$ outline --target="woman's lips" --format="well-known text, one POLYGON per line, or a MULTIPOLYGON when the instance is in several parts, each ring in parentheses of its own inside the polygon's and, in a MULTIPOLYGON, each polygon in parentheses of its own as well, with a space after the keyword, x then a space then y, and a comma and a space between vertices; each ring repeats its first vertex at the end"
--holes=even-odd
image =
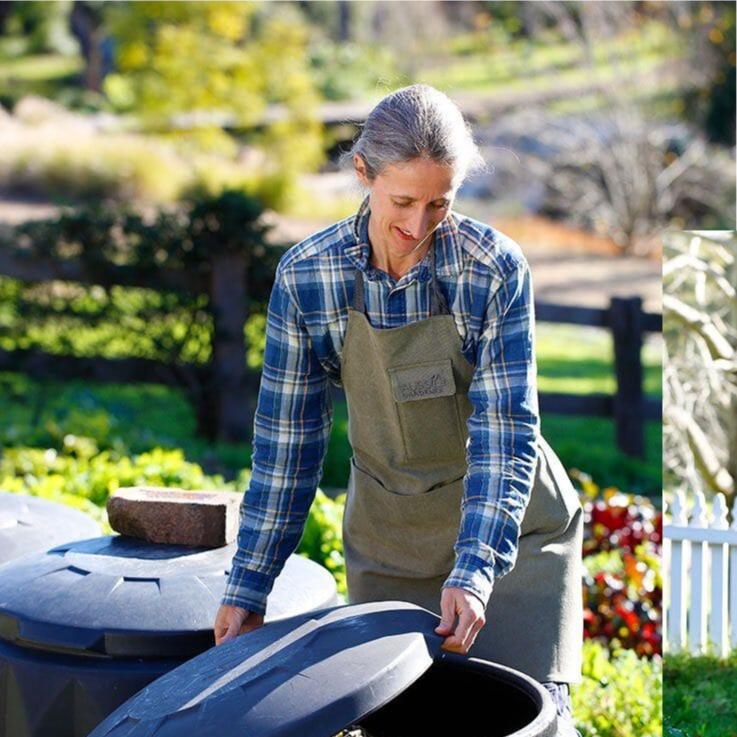
POLYGON ((399 227, 395 226, 394 227, 395 230, 401 240, 414 242, 416 240, 413 236, 405 234, 399 227))

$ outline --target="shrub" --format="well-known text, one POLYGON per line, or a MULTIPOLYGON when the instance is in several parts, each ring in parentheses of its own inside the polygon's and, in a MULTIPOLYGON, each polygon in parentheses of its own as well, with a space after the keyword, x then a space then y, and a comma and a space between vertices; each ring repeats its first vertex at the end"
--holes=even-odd
POLYGON ((572 701, 575 720, 584 737, 660 737, 662 733, 662 662, 660 658, 639 658, 633 650, 620 650, 614 653, 598 643, 589 641, 584 643, 583 658, 583 681, 572 688, 572 701))
POLYGON ((652 656, 661 654, 662 577, 659 558, 662 541, 662 513, 646 498, 621 492, 614 488, 600 489, 587 474, 575 471, 574 476, 582 488, 585 519, 585 529, 583 550, 586 573, 584 583, 584 636, 605 643, 613 650, 623 647, 634 649, 640 655, 652 656))
POLYGON ((346 595, 346 579, 342 540, 342 522, 344 507, 344 495, 335 500, 328 497, 318 488, 315 500, 312 506, 298 550, 301 553, 326 567, 335 577, 339 593, 346 595))
POLYGON ((280 177, 247 168, 228 157, 202 151, 185 138, 176 141, 155 136, 98 130, 67 115, 39 125, 20 125, 11 118, 9 122, 0 122, 3 144, 0 148, 0 187, 48 197, 65 202, 80 200, 94 202, 109 199, 126 202, 140 202, 147 206, 173 203, 198 192, 216 194, 226 188, 235 188, 260 197, 270 206, 282 206, 292 185, 290 177, 280 177))
POLYGON ((583 495, 586 529, 584 548, 584 554, 588 554, 615 549, 631 552, 639 545, 649 542, 659 547, 662 542, 662 514, 649 499, 638 495, 626 494, 613 487, 601 489, 588 474, 575 470, 571 472, 572 479, 577 482, 583 495))
POLYGON ((584 560, 586 571, 584 582, 584 634, 586 638, 600 641, 613 650, 624 648, 632 649, 640 655, 651 656, 661 654, 661 626, 662 584, 659 558, 654 545, 640 545, 633 553, 615 550, 586 556, 584 560))
POLYGON ((109 496, 120 487, 142 485, 173 487, 188 489, 229 488, 220 476, 206 476, 200 466, 186 461, 181 450, 165 450, 158 448, 138 455, 121 457, 109 451, 98 452, 93 442, 88 439, 66 436, 64 450, 25 448, 6 448, 0 461, 0 488, 8 491, 41 496, 52 494, 64 494, 87 500, 96 506, 104 506, 109 496))

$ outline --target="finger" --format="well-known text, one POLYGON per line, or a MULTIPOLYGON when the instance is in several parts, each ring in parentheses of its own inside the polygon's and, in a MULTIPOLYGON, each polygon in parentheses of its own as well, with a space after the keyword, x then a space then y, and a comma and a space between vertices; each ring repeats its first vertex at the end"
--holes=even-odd
POLYGON ((471 609, 466 608, 460 614, 458 623, 452 636, 447 638, 443 645, 443 649, 446 649, 450 651, 465 654, 470 646, 468 639, 471 633, 472 626, 476 620, 476 616, 471 609))
POLYGON ((440 604, 441 610, 441 621, 434 631, 439 634, 448 634, 452 632, 456 613, 455 600, 452 594, 446 590, 442 591, 440 604))
POLYGON ((471 632, 468 639, 466 643, 466 653, 470 650, 475 642, 480 631, 484 625, 483 620, 479 619, 474 624, 471 629, 471 632))
POLYGON ((221 640, 221 644, 227 642, 236 638, 239 632, 239 623, 236 617, 229 621, 227 630, 221 640))
POLYGON ((215 644, 218 645, 222 642, 227 633, 227 623, 218 620, 215 624, 214 628, 215 644))
POLYGON ((441 646, 441 649, 448 652, 462 653, 460 644, 455 636, 446 637, 441 646))
POLYGON ((476 616, 470 609, 466 608, 462 612, 459 617, 459 621, 454 634, 461 648, 462 652, 466 652, 468 648, 468 640, 471 633, 472 627, 476 620, 476 616))

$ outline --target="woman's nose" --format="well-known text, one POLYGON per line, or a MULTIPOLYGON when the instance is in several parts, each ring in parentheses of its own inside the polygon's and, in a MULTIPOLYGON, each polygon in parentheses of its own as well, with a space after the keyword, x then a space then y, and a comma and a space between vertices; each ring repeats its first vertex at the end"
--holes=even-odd
POLYGON ((429 227, 430 215, 427 211, 421 210, 413 214, 411 221, 408 224, 408 228, 415 239, 420 239, 426 234, 429 227))

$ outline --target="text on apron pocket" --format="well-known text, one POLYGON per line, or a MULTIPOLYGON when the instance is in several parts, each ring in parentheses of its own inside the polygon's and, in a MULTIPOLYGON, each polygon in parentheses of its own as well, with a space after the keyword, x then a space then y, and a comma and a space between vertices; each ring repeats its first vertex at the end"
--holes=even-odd
POLYGON ((407 461, 431 461, 456 457, 464 453, 464 434, 461 422, 452 363, 450 359, 439 360, 392 367, 388 369, 400 422, 407 461))

